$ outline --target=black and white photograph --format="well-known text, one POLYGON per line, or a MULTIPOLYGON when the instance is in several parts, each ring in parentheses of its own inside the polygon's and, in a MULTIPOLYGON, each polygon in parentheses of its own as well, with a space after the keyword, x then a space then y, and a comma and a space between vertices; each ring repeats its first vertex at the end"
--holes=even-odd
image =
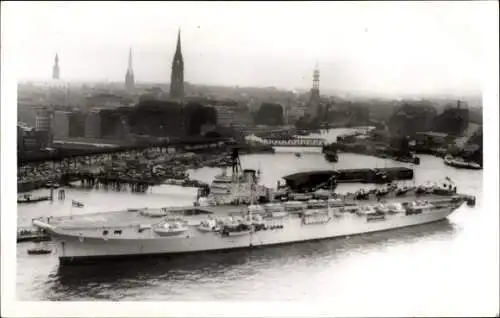
POLYGON ((2 96, 1 105, 1 212, 2 317, 278 317, 451 317, 499 317, 499 304, 498 1, 203 2, 5 1, 1 5, 2 96))

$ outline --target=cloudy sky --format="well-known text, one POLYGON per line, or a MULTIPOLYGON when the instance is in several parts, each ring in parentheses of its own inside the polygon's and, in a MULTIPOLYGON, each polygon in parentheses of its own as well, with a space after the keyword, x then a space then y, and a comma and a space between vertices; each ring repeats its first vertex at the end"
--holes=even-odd
POLYGON ((199 84, 254 86, 274 86, 282 88, 307 88, 311 86, 312 71, 317 61, 321 70, 321 89, 384 94, 425 93, 475 93, 481 91, 484 53, 484 13, 492 8, 479 2, 432 2, 424 3, 386 2, 374 3, 354 2, 348 3, 324 2, 202 3, 111 2, 75 3, 53 2, 27 3, 3 2, 2 7, 2 30, 8 36, 2 40, 2 47, 15 51, 17 75, 19 79, 50 79, 54 54, 59 52, 62 78, 69 80, 101 80, 118 81, 124 79, 129 47, 133 47, 133 63, 137 82, 169 82, 170 66, 176 43, 177 29, 181 27, 186 81, 199 84))

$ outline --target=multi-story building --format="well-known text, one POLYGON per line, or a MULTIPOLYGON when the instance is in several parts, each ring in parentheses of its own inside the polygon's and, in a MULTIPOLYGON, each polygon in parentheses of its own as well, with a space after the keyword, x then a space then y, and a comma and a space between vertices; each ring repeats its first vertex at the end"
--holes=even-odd
POLYGON ((84 137, 85 135, 85 125, 87 114, 83 112, 77 111, 73 111, 69 116, 69 137, 84 137))
POLYGON ((47 131, 38 131, 34 128, 27 125, 25 123, 19 122, 17 126, 17 145, 18 153, 24 153, 33 151, 37 151, 45 147, 49 146, 47 143, 49 135, 47 131))
POLYGON ((36 116, 36 124, 35 126, 36 130, 43 131, 50 131, 52 128, 52 112, 47 108, 44 107, 42 108, 37 109, 36 116))
POLYGON ((48 108, 44 107, 37 110, 36 120, 36 124, 35 129, 37 133, 36 134, 40 140, 40 147, 49 147, 52 145, 53 137, 52 121, 53 114, 48 108))
POLYGON ((239 130, 244 130, 248 127, 253 125, 252 117, 250 113, 247 108, 238 107, 232 106, 218 105, 214 106, 217 116, 217 125, 223 127, 231 127, 235 128, 239 130))
POLYGON ((71 112, 63 111, 55 111, 54 114, 54 119, 53 132, 54 138, 65 138, 69 137, 70 131, 70 118, 71 112))
POLYGON ((85 105, 85 111, 89 111, 95 108, 106 109, 114 109, 125 106, 131 106, 134 102, 126 98, 118 95, 107 93, 100 93, 98 94, 94 94, 86 98, 85 105))
POLYGON ((99 109, 95 109, 90 112, 87 115, 85 123, 85 137, 90 138, 101 138, 101 120, 100 111, 99 109))

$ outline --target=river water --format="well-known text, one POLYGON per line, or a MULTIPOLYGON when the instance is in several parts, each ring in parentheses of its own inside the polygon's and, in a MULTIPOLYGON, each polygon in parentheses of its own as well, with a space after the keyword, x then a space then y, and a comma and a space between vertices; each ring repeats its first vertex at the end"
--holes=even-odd
MULTIPOLYGON (((415 183, 441 179, 448 176, 457 183, 459 191, 477 196, 476 207, 462 206, 445 221, 395 231, 248 251, 237 251, 214 254, 182 256, 170 260, 158 259, 59 268, 56 255, 27 256, 26 251, 33 243, 17 244, 17 299, 22 300, 100 300, 211 301, 230 300, 279 301, 290 300, 307 301, 328 300, 334 308, 346 307, 354 301, 363 308, 389 315, 400 311, 441 315, 464 311, 497 313, 498 307, 498 257, 498 242, 491 242, 492 222, 498 222, 498 210, 482 205, 482 171, 461 170, 445 166, 440 158, 423 155, 419 166, 355 154, 339 153, 339 163, 328 163, 319 150, 307 149, 300 159, 292 155, 296 149, 279 148, 276 154, 246 155, 241 157, 242 167, 262 170, 262 183, 274 187, 282 176, 303 170, 407 166, 416 169, 415 183)), ((192 204, 197 190, 172 186, 157 186, 143 194, 74 188, 66 189, 66 200, 18 206, 18 226, 28 226, 32 218, 40 216, 77 214, 126 208, 156 207, 192 204), (72 198, 86 204, 84 208, 71 208, 72 198)), ((189 173, 191 177, 208 182, 221 170, 216 168, 203 168, 189 173)), ((347 192, 369 185, 341 184, 336 191, 347 192)), ((333 138, 346 130, 334 130, 321 137, 333 138)), ((47 190, 38 190, 33 193, 43 193, 47 190)))

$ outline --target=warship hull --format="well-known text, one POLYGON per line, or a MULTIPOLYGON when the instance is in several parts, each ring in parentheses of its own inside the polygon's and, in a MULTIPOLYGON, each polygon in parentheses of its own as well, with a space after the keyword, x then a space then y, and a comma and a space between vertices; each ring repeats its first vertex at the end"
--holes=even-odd
POLYGON ((383 231, 440 221, 448 217, 461 204, 454 204, 449 206, 435 209, 418 214, 408 215, 404 213, 384 215, 381 219, 370 219, 366 216, 343 212, 337 213, 330 211, 327 218, 319 222, 305 223, 304 218, 296 215, 289 215, 280 219, 263 220, 266 225, 266 229, 237 236, 225 236, 218 232, 207 232, 201 231, 194 225, 190 225, 186 231, 180 235, 167 237, 155 237, 146 231, 141 237, 137 237, 137 228, 131 227, 123 228, 120 237, 101 237, 102 227, 91 231, 82 228, 82 232, 76 234, 74 229, 67 233, 63 229, 39 222, 34 225, 44 228, 56 243, 61 264, 85 262, 107 259, 155 256, 174 254, 207 252, 236 249, 243 249, 333 238, 383 231))

